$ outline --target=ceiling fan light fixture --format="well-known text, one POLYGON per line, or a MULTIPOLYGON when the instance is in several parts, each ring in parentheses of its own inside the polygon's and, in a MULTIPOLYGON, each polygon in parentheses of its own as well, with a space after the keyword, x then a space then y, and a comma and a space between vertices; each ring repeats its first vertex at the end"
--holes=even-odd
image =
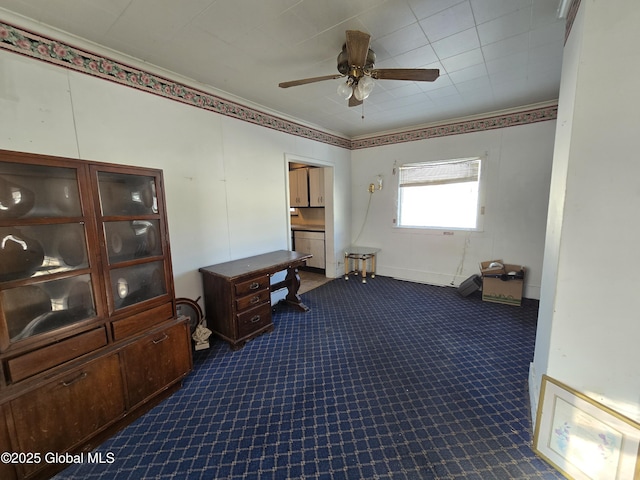
POLYGON ((348 80, 347 82, 340 82, 337 89, 337 92, 343 99, 347 100, 352 96, 353 92, 353 90, 351 85, 348 80))
POLYGON ((358 84, 359 86, 367 96, 370 94, 374 87, 375 83, 373 79, 369 76, 364 75, 359 81, 358 84))
POLYGON ((357 100, 361 101, 367 98, 370 94, 373 89, 375 83, 371 77, 367 76, 363 76, 363 77, 359 79, 357 83, 353 89, 353 94, 357 100))

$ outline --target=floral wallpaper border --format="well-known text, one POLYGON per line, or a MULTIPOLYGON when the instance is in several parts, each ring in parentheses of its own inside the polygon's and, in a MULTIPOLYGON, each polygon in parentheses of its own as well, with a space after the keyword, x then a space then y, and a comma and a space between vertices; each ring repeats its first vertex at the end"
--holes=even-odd
POLYGON ((0 48, 83 73, 87 74, 161 96, 169 99, 282 132, 347 149, 359 149, 458 134, 482 131, 555 119, 557 115, 557 105, 455 123, 421 128, 399 133, 387 134, 354 140, 325 132, 248 107, 119 62, 92 53, 8 24, 0 21, 0 48))
POLYGON ((400 143, 453 135, 470 133, 527 124, 557 119, 557 105, 553 105, 509 114, 503 114, 475 120, 467 120, 455 123, 444 124, 391 134, 387 134, 351 141, 351 149, 359 149, 400 143))

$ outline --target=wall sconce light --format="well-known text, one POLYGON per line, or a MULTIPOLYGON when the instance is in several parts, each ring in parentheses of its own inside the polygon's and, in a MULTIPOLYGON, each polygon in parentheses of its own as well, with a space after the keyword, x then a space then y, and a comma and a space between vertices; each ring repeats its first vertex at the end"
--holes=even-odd
POLYGON ((368 188, 369 193, 374 193, 376 189, 378 190, 382 190, 383 182, 383 180, 382 175, 378 175, 376 183, 371 183, 368 188))

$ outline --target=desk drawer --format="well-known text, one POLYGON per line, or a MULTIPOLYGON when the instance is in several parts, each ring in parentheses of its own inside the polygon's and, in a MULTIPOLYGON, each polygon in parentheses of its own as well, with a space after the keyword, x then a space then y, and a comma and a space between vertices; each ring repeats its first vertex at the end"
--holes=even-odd
POLYGON ((268 301, 270 302, 270 289, 265 289, 252 294, 235 299, 236 305, 236 311, 241 312, 249 308, 252 308, 260 304, 268 301))
POLYGON ((266 326, 271 324, 271 305, 270 302, 237 315, 239 337, 241 338, 254 332, 266 326))
POLYGON ((262 290, 270 288, 270 278, 268 274, 263 274, 263 275, 241 282, 234 284, 236 297, 242 296, 262 290))

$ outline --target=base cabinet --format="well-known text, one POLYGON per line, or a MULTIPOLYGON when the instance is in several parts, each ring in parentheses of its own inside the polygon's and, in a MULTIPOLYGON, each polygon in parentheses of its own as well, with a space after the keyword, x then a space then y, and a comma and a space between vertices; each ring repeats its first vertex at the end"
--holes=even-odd
POLYGON ((295 251, 302 253, 309 253, 313 255, 307 262, 307 266, 323 269, 326 269, 325 250, 325 232, 305 231, 294 231, 294 241, 295 251))
POLYGON ((69 451, 116 418, 122 416, 125 410, 124 388, 117 354, 112 354, 89 363, 12 401, 11 408, 18 444, 19 452, 40 453, 40 462, 20 464, 24 474, 29 475, 40 469, 48 460, 43 457, 49 453, 61 453, 69 451))
POLYGON ((129 409, 134 407, 160 391, 184 376, 191 370, 190 358, 180 353, 190 348, 190 342, 189 329, 187 323, 181 323, 139 340, 125 348, 122 353, 126 375, 129 409))

